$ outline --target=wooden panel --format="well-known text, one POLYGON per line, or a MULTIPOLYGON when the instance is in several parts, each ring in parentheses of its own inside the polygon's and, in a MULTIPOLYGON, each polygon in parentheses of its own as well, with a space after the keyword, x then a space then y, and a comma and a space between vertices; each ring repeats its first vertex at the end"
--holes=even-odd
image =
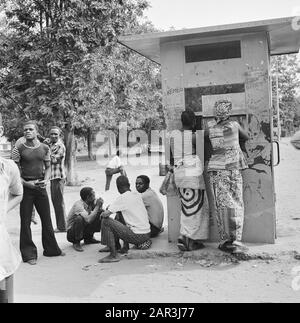
POLYGON ((231 114, 236 115, 247 114, 246 107, 246 102, 245 93, 234 93, 230 94, 225 94, 211 95, 203 96, 202 98, 203 116, 213 116, 214 114, 214 106, 217 101, 222 99, 226 99, 232 102, 232 110, 231 114))
POLYGON ((181 113, 185 108, 184 99, 183 76, 184 52, 184 48, 176 44, 170 44, 167 46, 163 44, 161 48, 162 70, 162 81, 163 99, 163 103, 167 127, 168 130, 170 131, 181 128, 181 113))
POLYGON ((185 64, 184 69, 184 88, 210 86, 227 84, 240 83, 244 83, 245 79, 245 73, 246 67, 243 63, 242 59, 231 59, 227 60, 222 60, 216 61, 204 62, 185 64))
POLYGON ((239 84, 228 84, 215 86, 211 86, 191 88, 185 88, 185 108, 192 109, 195 113, 199 112, 203 113, 203 97, 206 96, 233 94, 244 94, 245 90, 245 87, 243 83, 239 84))
POLYGON ((254 242, 275 243, 275 201, 272 160, 271 127, 271 113, 269 63, 267 36, 266 34, 255 35, 248 37, 243 43, 242 47, 243 55, 247 68, 245 84, 246 96, 246 102, 248 110, 248 121, 251 140, 246 144, 249 169, 244 172, 244 182, 245 218, 244 237, 245 241, 254 242))

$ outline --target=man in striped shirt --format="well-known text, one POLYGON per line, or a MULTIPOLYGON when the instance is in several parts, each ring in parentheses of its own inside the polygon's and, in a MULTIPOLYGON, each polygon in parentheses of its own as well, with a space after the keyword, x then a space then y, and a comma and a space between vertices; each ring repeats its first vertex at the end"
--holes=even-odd
POLYGON ((61 134, 60 128, 56 127, 52 127, 50 131, 50 140, 49 147, 50 145, 51 167, 51 174, 50 178, 51 184, 51 197, 56 216, 57 228, 54 232, 66 232, 66 218, 64 198, 64 192, 65 180, 66 178, 64 164, 66 151, 65 146, 60 138, 61 134))

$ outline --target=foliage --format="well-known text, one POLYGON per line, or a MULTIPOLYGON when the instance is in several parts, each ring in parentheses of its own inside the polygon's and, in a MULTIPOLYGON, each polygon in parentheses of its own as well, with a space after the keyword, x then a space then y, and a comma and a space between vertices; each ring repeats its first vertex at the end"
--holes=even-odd
POLYGON ((20 136, 16 131, 20 121, 28 118, 38 120, 43 134, 54 123, 69 131, 83 132, 88 128, 102 127, 115 129, 119 121, 126 120, 131 128, 142 125, 148 117, 156 117, 160 103, 160 92, 159 69, 147 60, 117 44, 117 36, 130 31, 139 32, 148 31, 154 27, 149 24, 139 25, 138 20, 148 5, 147 0, 8 0, 2 2, 6 11, 6 26, 0 30, 0 108, 10 132, 10 137, 20 136))
MULTIPOLYGON (((273 96, 273 107, 274 115, 276 115, 276 101, 277 97, 276 92, 276 81, 277 69, 278 71, 278 79, 279 97, 280 117, 282 126, 285 127, 295 119, 297 114, 296 112, 297 100, 297 90, 299 90, 300 82, 299 76, 300 70, 300 65, 296 55, 285 55, 281 56, 277 56, 272 59, 272 74, 273 96)), ((277 118, 275 116, 274 118, 274 126, 277 126, 277 118)))
MULTIPOLYGON (((85 0, 55 0, 51 1, 43 0, 17 0, 7 13, 9 24, 8 46, 4 50, 6 59, 1 59, 1 67, 6 69, 7 75, 0 74, 2 81, 1 85, 2 97, 6 102, 1 102, 2 108, 7 110, 5 114, 10 118, 13 113, 18 121, 26 117, 37 119, 45 129, 52 123, 57 123, 64 127, 67 124, 71 124, 73 128, 79 128, 90 124, 93 119, 94 125, 98 120, 95 105, 90 101, 85 101, 86 84, 88 80, 99 79, 99 75, 95 75, 94 65, 97 55, 103 55, 102 66, 109 68, 115 64, 109 54, 114 51, 116 44, 116 37, 122 32, 137 25, 137 18, 147 6, 147 2, 143 0, 136 1, 130 0, 99 1, 85 0), (90 111, 93 118, 86 118, 86 111, 90 111)), ((107 96, 107 78, 103 84, 89 84, 90 92, 100 100, 102 95, 107 96)), ((110 97, 114 103, 114 98, 110 97)))

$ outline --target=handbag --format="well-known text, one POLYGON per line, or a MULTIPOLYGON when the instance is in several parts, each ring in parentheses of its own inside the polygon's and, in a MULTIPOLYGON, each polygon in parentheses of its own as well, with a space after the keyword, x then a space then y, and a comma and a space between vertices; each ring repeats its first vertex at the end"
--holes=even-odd
POLYGON ((169 193, 175 195, 173 194, 177 194, 177 188, 175 182, 174 173, 170 171, 169 170, 165 177, 163 181, 159 190, 159 191, 162 195, 166 195, 169 193))
POLYGON ((174 175, 175 185, 180 188, 201 189, 205 189, 205 186, 203 178, 203 169, 202 164, 198 156, 188 156, 183 159, 180 162, 174 170, 174 175))

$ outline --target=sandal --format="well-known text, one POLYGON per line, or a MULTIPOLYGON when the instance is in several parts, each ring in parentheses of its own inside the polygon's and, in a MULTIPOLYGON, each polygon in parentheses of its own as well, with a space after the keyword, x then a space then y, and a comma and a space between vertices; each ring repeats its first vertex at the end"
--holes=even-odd
POLYGON ((233 245, 232 244, 231 242, 227 241, 223 243, 221 243, 218 247, 218 249, 224 252, 231 253, 233 253, 236 249, 237 248, 233 245))
POLYGON ((185 252, 183 251, 188 251, 188 249, 185 241, 185 237, 182 237, 178 239, 177 245, 179 249, 179 250, 185 252))
POLYGON ((150 240, 148 240, 143 243, 139 245, 136 245, 136 248, 139 250, 146 250, 150 248, 152 244, 152 241, 150 240))

